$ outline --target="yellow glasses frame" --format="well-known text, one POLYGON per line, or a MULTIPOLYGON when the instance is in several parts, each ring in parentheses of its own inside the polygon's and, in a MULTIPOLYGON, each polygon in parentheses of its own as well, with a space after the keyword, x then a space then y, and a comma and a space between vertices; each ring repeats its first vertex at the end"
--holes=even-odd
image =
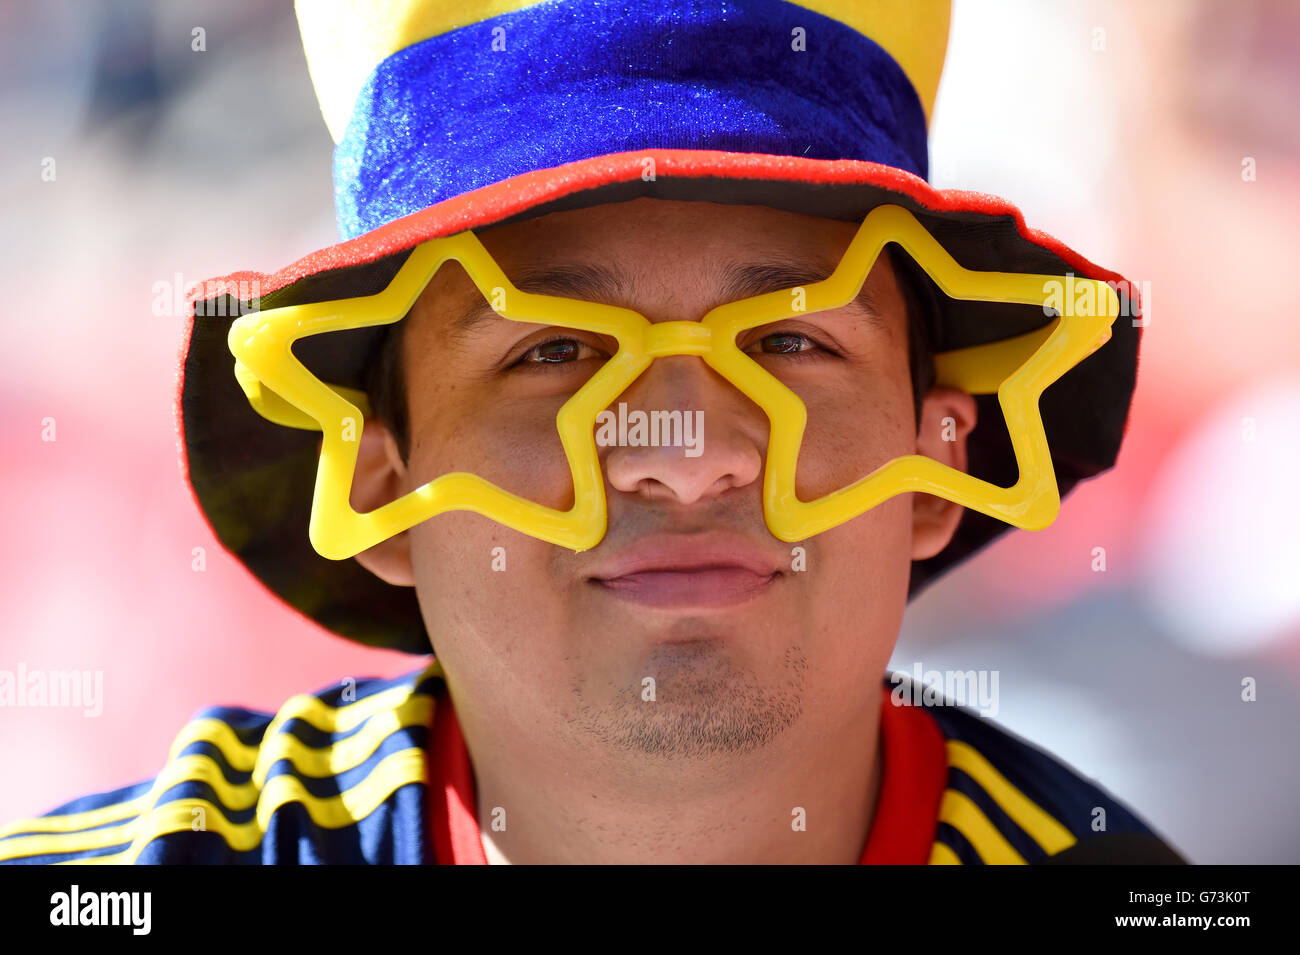
POLYGON ((385 290, 372 295, 271 309, 248 314, 233 322, 228 337, 237 379, 254 410, 271 422, 324 434, 308 535, 315 550, 328 559, 346 559, 435 515, 454 510, 469 510, 527 535, 579 552, 595 547, 607 532, 606 496, 594 435, 596 419, 659 356, 697 355, 762 408, 771 423, 763 490, 765 520, 773 536, 788 543, 803 540, 849 520, 895 495, 914 491, 936 495, 1026 529, 1042 529, 1055 521, 1061 503, 1038 402, 1042 391, 1107 341, 1120 306, 1115 290, 1103 281, 1067 276, 975 271, 962 268, 907 209, 889 204, 870 211, 831 277, 805 287, 801 309, 788 289, 719 305, 697 321, 651 322, 634 310, 575 299, 528 293, 516 289, 472 231, 427 241, 416 247, 385 290), (460 263, 494 311, 508 320, 583 330, 616 338, 619 349, 557 412, 557 427, 572 476, 574 506, 564 512, 526 500, 468 472, 448 473, 371 512, 356 512, 349 502, 367 404, 364 392, 320 381, 290 351, 298 339, 336 331, 394 323, 406 315, 437 270, 452 258, 460 263), (796 466, 808 416, 802 399, 735 346, 736 334, 756 326, 846 305, 857 296, 878 256, 889 241, 899 244, 950 298, 1049 306, 1058 313, 1043 329, 1009 339, 935 355, 936 382, 974 394, 998 393, 1019 470, 1017 483, 1004 489, 919 454, 897 457, 848 486, 811 501, 799 501, 795 489, 796 466))

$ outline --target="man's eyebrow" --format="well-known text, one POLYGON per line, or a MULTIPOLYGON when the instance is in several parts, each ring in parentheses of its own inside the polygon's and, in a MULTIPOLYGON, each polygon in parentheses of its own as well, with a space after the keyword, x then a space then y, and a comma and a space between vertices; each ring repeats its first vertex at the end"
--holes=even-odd
MULTIPOLYGON (((805 288, 829 278, 835 267, 824 262, 801 264, 786 261, 762 263, 733 264, 724 271, 724 301, 733 301, 772 292, 799 287, 805 288)), ((889 328, 865 280, 858 294, 845 308, 856 308, 866 320, 887 333, 889 328)))
MULTIPOLYGON (((597 264, 529 267, 520 271, 512 281, 517 290, 531 293, 556 295, 590 301, 617 301, 632 284, 622 272, 597 264)), ((724 268, 720 285, 719 303, 735 301, 775 291, 808 286, 824 280, 833 273, 834 267, 823 262, 799 264, 787 260, 755 263, 732 263, 724 268)), ((477 296, 453 322, 453 331, 461 334, 468 333, 498 315, 484 298, 477 296)), ((847 307, 855 307, 866 320, 884 331, 890 330, 865 282, 859 293, 847 307)))
MULTIPOLYGON (((597 302, 614 300, 628 284, 620 273, 601 265, 561 265, 523 268, 511 281, 517 290, 530 293, 554 295, 597 302)), ((498 316, 487 300, 477 294, 474 299, 453 322, 453 330, 458 333, 469 333, 482 324, 498 316)))

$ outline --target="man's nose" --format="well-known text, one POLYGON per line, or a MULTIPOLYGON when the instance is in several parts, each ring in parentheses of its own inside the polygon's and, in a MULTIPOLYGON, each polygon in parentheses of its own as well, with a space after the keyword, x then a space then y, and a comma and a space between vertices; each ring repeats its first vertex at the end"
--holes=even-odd
POLYGON ((605 449, 604 472, 613 489, 686 506, 753 483, 761 475, 767 440, 767 419, 763 412, 742 393, 698 357, 681 355, 658 358, 610 407, 604 434, 607 439, 617 432, 617 441, 605 449))

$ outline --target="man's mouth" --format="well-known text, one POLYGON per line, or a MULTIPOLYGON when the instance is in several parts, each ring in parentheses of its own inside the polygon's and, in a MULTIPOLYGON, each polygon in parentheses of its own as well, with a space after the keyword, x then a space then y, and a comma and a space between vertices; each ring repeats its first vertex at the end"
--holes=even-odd
POLYGON ((592 583, 618 598, 647 606, 680 609, 702 609, 733 606, 753 599, 771 590, 782 574, 781 565, 761 549, 735 536, 711 534, 664 535, 643 539, 597 568, 590 578, 592 583))

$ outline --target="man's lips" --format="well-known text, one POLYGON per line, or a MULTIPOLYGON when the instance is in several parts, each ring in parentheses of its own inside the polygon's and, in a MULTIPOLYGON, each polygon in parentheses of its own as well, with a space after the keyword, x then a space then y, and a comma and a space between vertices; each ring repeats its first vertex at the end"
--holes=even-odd
POLYGON ((759 548, 742 540, 714 535, 669 535, 642 540, 599 567, 591 575, 591 581, 612 595, 643 605, 684 609, 729 606, 747 601, 767 591, 781 575, 781 565, 759 548))

